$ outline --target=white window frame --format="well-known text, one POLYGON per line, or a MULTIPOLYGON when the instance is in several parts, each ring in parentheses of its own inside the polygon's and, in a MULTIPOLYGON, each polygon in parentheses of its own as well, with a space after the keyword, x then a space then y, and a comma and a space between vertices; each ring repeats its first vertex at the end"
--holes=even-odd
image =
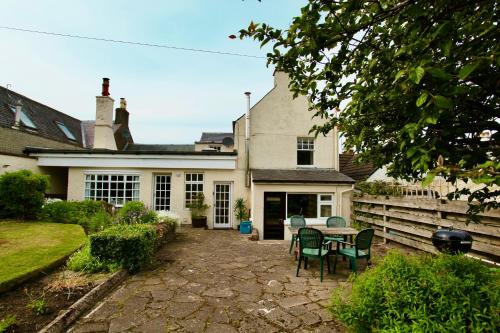
POLYGON ((318 198, 317 202, 318 206, 317 210, 318 214, 318 218, 325 218, 325 219, 331 216, 335 216, 335 201, 334 194, 332 193, 318 193, 318 198), (321 216, 321 206, 329 206, 327 205, 331 206, 331 214, 333 215, 327 216, 321 216), (325 196, 327 195, 331 197, 331 199, 329 200, 323 200, 322 201, 321 196, 325 196))
POLYGON ((331 207, 332 216, 336 216, 335 201, 335 193, 331 193, 303 192, 286 192, 285 213, 288 219, 288 195, 291 194, 305 194, 309 195, 314 194, 317 196, 317 213, 316 217, 310 218, 308 219, 326 219, 331 216, 328 216, 322 217, 321 214, 321 206, 324 205, 330 205, 331 207), (321 200, 321 195, 327 195, 331 196, 331 200, 321 200))
POLYGON ((315 142, 314 138, 306 137, 298 137, 297 140, 297 166, 302 167, 309 167, 314 166, 314 162, 315 160, 314 156, 315 146, 315 142), (312 163, 310 164, 299 164, 298 157, 298 152, 300 151, 308 151, 312 152, 312 163))
MULTIPOLYGON (((164 210, 169 211, 171 210, 172 198, 172 174, 168 173, 163 173, 161 174, 154 174, 153 177, 153 203, 152 205, 156 211, 162 211, 164 210), (169 186, 168 189, 162 190, 159 191, 164 194, 168 194, 168 206, 167 204, 159 206, 167 206, 165 207, 160 207, 161 209, 158 208, 156 201, 158 198, 157 194, 158 196, 157 183, 158 177, 169 177, 169 183, 168 181, 169 186)), ((166 199, 167 197, 163 197, 159 199, 166 199)), ((163 183, 166 184, 168 183, 163 183)))
MULTIPOLYGON (((38 128, 37 126, 25 111, 25 107, 23 106, 21 110, 20 120, 23 125, 29 129, 34 130, 38 130, 38 128)), ((17 110, 15 106, 11 105, 9 105, 10 110, 15 114, 16 114, 17 110)))
POLYGON ((188 209, 187 205, 191 203, 194 196, 198 193, 204 193, 204 186, 205 174, 202 172, 186 172, 184 175, 184 207, 188 209), (198 189, 196 191, 190 190, 189 191, 186 189, 187 185, 197 185, 197 188, 200 184, 201 185, 201 189, 202 190, 198 189), (191 195, 191 197, 188 201, 187 196, 188 191, 191 195), (196 180, 193 180, 193 175, 197 175, 196 180), (200 182, 199 178, 199 174, 200 175, 202 176, 202 180, 200 182), (189 181, 188 178, 187 180, 189 174, 191 176, 189 181))
POLYGON ((84 198, 90 200, 103 200, 109 203, 113 204, 117 207, 121 207, 128 201, 140 201, 140 177, 138 173, 133 173, 106 171, 84 172, 84 198), (123 196, 118 196, 118 186, 116 189, 116 194, 113 198, 111 195, 111 184, 123 183, 123 196), (105 189, 101 186, 101 195, 97 195, 98 191, 97 184, 98 182, 102 184, 107 184, 107 188, 105 189), (132 184, 131 196, 126 195, 126 184, 132 184), (112 176, 123 177, 123 181, 112 180, 112 176), (98 180, 98 176, 107 177, 107 180, 98 180), (94 196, 90 195, 90 190, 94 190, 94 196), (104 190, 108 192, 106 197, 103 194, 104 190), (94 184, 94 189, 90 188, 92 183, 94 184), (132 177, 132 180, 127 180, 127 177, 132 177), (118 204, 119 199, 123 200, 118 204))

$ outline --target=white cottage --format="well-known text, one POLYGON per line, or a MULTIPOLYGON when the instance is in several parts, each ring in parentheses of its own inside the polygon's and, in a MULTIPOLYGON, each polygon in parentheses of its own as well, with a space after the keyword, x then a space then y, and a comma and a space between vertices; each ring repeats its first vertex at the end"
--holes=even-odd
POLYGON ((155 210, 170 210, 181 216, 185 223, 189 223, 190 213, 187 207, 196 193, 203 192, 209 205, 208 228, 236 228, 238 224, 235 220, 232 206, 236 198, 244 198, 250 204, 253 227, 258 229, 261 239, 282 239, 291 237, 285 233, 287 220, 290 216, 298 214, 305 216, 308 225, 323 224, 328 216, 340 215, 349 219, 350 211, 349 195, 355 180, 339 172, 339 156, 338 133, 334 130, 326 136, 315 137, 308 133, 312 126, 320 123, 320 119, 311 119, 306 98, 301 96, 294 100, 288 88, 288 78, 285 73, 276 72, 274 88, 250 108, 250 93, 248 93, 248 112, 233 122, 233 133, 204 133, 194 145, 146 145, 130 143, 118 151, 113 132, 113 99, 103 89, 103 96, 97 97, 93 148, 82 150, 60 149, 28 149, 29 156, 36 157, 39 167, 61 167, 68 168, 67 200, 81 200, 85 199, 104 200, 119 206, 130 200, 140 200, 155 210))

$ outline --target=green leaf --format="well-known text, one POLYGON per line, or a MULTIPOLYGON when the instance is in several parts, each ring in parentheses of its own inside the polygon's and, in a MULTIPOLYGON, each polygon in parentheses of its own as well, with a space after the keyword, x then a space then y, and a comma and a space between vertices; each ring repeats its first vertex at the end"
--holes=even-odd
POLYGON ((395 76, 395 78, 393 82, 394 83, 406 73, 406 69, 405 71, 404 69, 399 71, 398 72, 395 76))
POLYGON ((411 72, 410 78, 415 84, 419 84, 425 73, 425 69, 423 67, 419 66, 417 66, 412 73, 411 72))
POLYGON ((420 107, 420 106, 424 104, 428 97, 428 93, 427 92, 423 92, 419 97, 416 102, 416 106, 420 107))
POLYGON ((439 68, 428 68, 427 70, 433 77, 438 78, 444 80, 449 80, 453 77, 451 75, 447 73, 443 70, 439 68))
POLYGON ((440 108, 445 109, 450 109, 452 106, 451 100, 450 99, 440 95, 437 95, 433 97, 435 105, 440 108))
POLYGON ((459 78, 462 80, 464 80, 478 67, 479 63, 480 62, 476 62, 472 64, 468 64, 463 67, 462 68, 459 72, 459 78))
POLYGON ((431 173, 430 173, 423 179, 422 184, 423 185, 421 186, 426 187, 431 184, 435 177, 435 174, 431 173))

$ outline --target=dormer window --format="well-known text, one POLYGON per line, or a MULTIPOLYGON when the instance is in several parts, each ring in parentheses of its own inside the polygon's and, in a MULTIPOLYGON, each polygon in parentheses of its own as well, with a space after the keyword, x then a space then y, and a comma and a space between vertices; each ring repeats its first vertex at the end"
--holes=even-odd
POLYGON ((77 141, 75 136, 73 134, 66 126, 64 123, 57 121, 55 123, 59 128, 65 135, 68 139, 73 141, 77 141))
MULTIPOLYGON (((37 127, 31 119, 26 113, 22 108, 20 119, 21 123, 26 127, 36 130, 37 128, 37 127)), ((9 105, 10 110, 14 113, 14 116, 16 113, 16 107, 11 105, 9 105)))
POLYGON ((314 138, 300 137, 297 140, 297 166, 312 166, 314 163, 314 138))

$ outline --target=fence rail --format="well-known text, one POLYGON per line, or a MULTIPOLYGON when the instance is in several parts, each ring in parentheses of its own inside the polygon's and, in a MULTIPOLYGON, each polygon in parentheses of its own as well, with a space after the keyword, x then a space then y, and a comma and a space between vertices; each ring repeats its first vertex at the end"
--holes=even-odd
POLYGON ((451 226, 456 229, 466 230, 473 236, 471 255, 480 258, 500 263, 500 210, 488 211, 481 215, 481 223, 466 223, 466 212, 468 208, 467 202, 420 198, 406 198, 364 195, 363 197, 352 197, 352 220, 366 224, 375 229, 375 234, 384 239, 384 242, 392 241, 421 250, 433 253, 437 252, 431 241, 431 235, 438 228, 451 226))

